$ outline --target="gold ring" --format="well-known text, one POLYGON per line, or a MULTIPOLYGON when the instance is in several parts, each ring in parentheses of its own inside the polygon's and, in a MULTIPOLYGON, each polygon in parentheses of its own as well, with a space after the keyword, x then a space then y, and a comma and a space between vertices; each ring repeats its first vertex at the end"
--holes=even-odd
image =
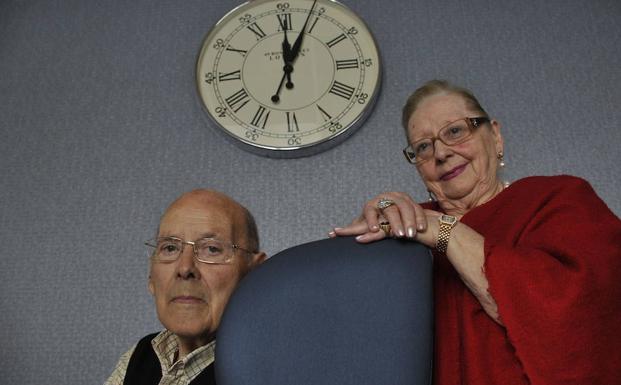
POLYGON ((391 227, 390 223, 383 221, 385 222, 380 222, 379 225, 380 229, 388 236, 390 235, 391 227))
POLYGON ((377 208, 380 210, 387 209, 385 208, 389 207, 396 204, 395 203, 393 200, 386 198, 381 198, 378 202, 377 204, 377 208))

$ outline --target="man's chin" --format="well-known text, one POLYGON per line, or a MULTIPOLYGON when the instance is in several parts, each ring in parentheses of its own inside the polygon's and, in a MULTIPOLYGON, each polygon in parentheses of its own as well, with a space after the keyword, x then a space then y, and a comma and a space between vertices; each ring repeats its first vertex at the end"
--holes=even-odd
POLYGON ((215 338, 215 331, 210 327, 206 327, 203 325, 184 325, 167 329, 174 334, 180 339, 186 342, 196 341, 196 345, 203 345, 209 342, 215 338))
POLYGON ((178 336, 180 338, 186 340, 200 340, 209 339, 210 336, 215 335, 215 328, 209 316, 199 312, 190 311, 188 312, 177 312, 172 319, 162 320, 162 323, 166 329, 178 336), (203 320, 201 322, 197 320, 203 320))

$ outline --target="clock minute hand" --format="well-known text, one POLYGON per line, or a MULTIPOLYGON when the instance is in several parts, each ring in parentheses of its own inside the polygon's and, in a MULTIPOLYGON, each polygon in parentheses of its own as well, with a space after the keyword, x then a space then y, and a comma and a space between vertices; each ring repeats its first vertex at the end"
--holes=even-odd
MULTIPOLYGON (((292 66, 291 63, 291 46, 288 40, 287 33, 288 26, 285 18, 284 21, 280 23, 280 24, 284 34, 284 38, 282 43, 283 59, 285 67, 283 69, 285 72, 283 79, 283 81, 286 75, 287 80, 286 87, 291 90, 294 86, 291 79, 292 66), (284 70, 289 67, 291 71, 284 70)), ((282 80, 280 85, 279 90, 282 85, 282 80)), ((279 91, 274 95, 277 96, 279 91)))
POLYGON ((297 57, 299 53, 307 25, 312 14, 312 12, 316 4, 317 0, 314 0, 307 17, 303 27, 295 42, 294 43, 290 53, 291 55, 291 63, 293 63, 297 57))
POLYGON ((283 58, 285 62, 285 64, 290 61, 291 46, 288 40, 287 33, 288 26, 286 21, 282 22, 280 22, 280 26, 283 31, 284 35, 284 38, 282 44, 283 54, 283 58))

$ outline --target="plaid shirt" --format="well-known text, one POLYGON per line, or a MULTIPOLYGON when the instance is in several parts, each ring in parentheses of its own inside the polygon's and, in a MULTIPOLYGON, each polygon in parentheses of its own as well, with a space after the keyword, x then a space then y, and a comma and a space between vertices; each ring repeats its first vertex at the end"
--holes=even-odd
MULTIPOLYGON (((182 359, 174 361, 177 355, 179 346, 177 337, 167 329, 160 333, 151 341, 154 351, 159 359, 162 370, 162 377, 158 385, 187 385, 208 366, 214 362, 215 340, 193 351, 182 359)), ((129 361, 133 353, 136 346, 135 345, 128 351, 122 355, 114 371, 104 385, 122 385, 124 380, 129 361)))

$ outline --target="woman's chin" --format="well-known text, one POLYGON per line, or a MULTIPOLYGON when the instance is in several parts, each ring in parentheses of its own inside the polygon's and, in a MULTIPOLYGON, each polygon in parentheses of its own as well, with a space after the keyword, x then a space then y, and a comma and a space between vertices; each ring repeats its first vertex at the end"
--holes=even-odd
POLYGON ((475 187, 471 184, 457 183, 447 183, 442 189, 442 195, 445 200, 454 201, 462 200, 472 193, 475 187))

